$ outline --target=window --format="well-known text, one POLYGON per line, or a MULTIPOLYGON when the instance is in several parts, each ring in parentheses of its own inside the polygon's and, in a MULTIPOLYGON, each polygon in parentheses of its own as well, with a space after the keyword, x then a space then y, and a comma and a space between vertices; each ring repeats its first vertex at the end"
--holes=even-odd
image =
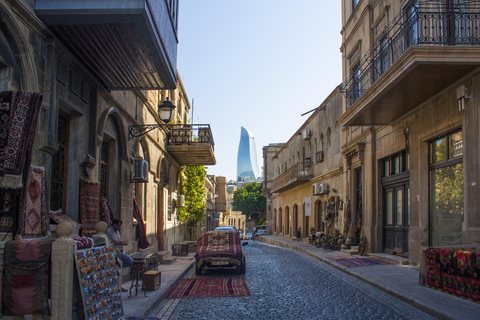
POLYGON ((402 151, 386 158, 382 159, 383 171, 383 177, 387 177, 392 176, 403 173, 409 171, 409 155, 407 151, 402 151))
POLYGON ((462 243, 462 224, 464 220, 464 190, 463 183, 464 179, 463 164, 463 138, 461 130, 457 130, 436 138, 429 142, 429 164, 430 186, 430 211, 431 215, 430 224, 431 246, 457 245, 462 243))
POLYGON ((65 203, 66 201, 65 197, 66 193, 67 170, 68 140, 68 118, 64 115, 60 113, 58 121, 58 149, 52 157, 51 191, 50 196, 50 206, 51 210, 58 210, 62 209, 66 211, 65 203))
POLYGON ((330 158, 331 156, 331 151, 332 147, 331 140, 331 130, 329 127, 327 130, 327 157, 330 158))

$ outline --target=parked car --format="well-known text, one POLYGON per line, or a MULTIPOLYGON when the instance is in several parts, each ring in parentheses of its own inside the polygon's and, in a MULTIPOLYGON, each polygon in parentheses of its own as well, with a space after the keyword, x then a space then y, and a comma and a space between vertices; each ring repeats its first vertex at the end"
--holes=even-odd
POLYGON ((249 232, 248 231, 245 235, 244 240, 253 240, 253 233, 249 232))
POLYGON ((254 236, 257 240, 259 236, 267 235, 266 234, 266 230, 264 229, 261 229, 257 230, 254 236))
POLYGON ((236 227, 234 226, 220 226, 216 227, 215 231, 237 231, 236 227))
POLYGON ((244 238, 244 236, 243 231, 240 230, 238 231, 240 239, 243 240, 244 238))
POLYGON ((211 231, 204 234, 198 241, 195 257, 196 261, 195 269, 197 275, 200 275, 204 269, 235 269, 242 274, 246 273, 245 256, 242 248, 242 244, 238 232, 229 230, 231 231, 211 231))

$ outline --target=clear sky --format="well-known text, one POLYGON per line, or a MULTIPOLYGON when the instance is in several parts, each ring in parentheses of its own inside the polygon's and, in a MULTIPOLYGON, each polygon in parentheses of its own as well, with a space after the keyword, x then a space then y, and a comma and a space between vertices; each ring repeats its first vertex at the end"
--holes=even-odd
POLYGON ((236 160, 242 125, 255 136, 259 165, 263 164, 262 147, 272 143, 286 142, 307 119, 308 115, 301 117, 303 113, 315 108, 341 83, 341 5, 339 0, 180 0, 179 23, 179 39, 177 67, 190 101, 194 100, 193 123, 211 125, 215 142, 216 166, 208 166, 207 173, 236 180, 236 160))

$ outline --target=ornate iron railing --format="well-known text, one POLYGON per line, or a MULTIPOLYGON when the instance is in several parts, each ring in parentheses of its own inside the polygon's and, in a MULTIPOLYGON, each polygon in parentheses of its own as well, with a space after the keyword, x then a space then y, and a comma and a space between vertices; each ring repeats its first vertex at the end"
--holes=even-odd
POLYGON ((407 11, 402 11, 386 29, 375 44, 364 56, 357 70, 345 82, 342 89, 346 96, 347 109, 375 83, 411 46, 419 45, 470 46, 480 45, 480 10, 476 7, 474 13, 472 10, 463 12, 459 11, 448 11, 444 12, 426 11, 412 7, 407 11))
POLYGON ((313 176, 313 171, 311 166, 306 166, 303 162, 299 162, 293 166, 285 172, 278 177, 272 180, 271 185, 271 189, 273 192, 290 184, 295 183, 298 181, 306 181, 310 180, 313 176))
POLYGON ((213 135, 209 124, 182 124, 180 125, 168 125, 169 130, 168 145, 204 145, 208 144, 214 147, 214 142, 213 135))

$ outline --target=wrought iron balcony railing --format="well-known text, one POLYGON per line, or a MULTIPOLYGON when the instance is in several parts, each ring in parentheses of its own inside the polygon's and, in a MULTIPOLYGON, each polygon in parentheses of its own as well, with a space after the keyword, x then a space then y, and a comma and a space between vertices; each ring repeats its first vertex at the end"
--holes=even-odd
POLYGON ((307 166, 306 163, 299 162, 278 177, 272 180, 271 184, 271 188, 272 192, 277 192, 283 189, 287 189, 291 187, 295 186, 310 180, 313 176, 312 166, 307 166))
POLYGON ((416 7, 412 7, 400 13, 385 30, 380 39, 364 56, 359 66, 344 83, 342 90, 346 96, 347 109, 375 83, 411 46, 426 45, 457 46, 480 46, 480 9, 477 5, 474 10, 462 11, 425 11, 416 7))
POLYGON ((214 148, 214 142, 213 135, 209 124, 182 124, 180 125, 169 125, 168 127, 170 132, 167 145, 210 145, 214 148))

